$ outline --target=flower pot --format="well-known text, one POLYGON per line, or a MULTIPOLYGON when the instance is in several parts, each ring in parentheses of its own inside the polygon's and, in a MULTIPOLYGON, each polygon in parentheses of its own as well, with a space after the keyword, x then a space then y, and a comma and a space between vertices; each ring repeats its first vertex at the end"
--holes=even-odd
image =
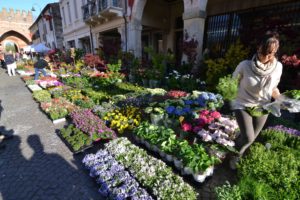
POLYGON ((166 160, 170 162, 174 161, 173 160, 173 156, 169 154, 166 154, 166 160))
POLYGON ((206 177, 206 175, 201 173, 194 173, 192 174, 194 179, 196 182, 200 182, 200 183, 204 182, 204 181, 206 177))
POLYGON ((153 151, 155 152, 159 152, 159 148, 155 145, 153 145, 151 146, 153 151))
POLYGON ((145 144, 145 140, 142 138, 141 137, 140 142, 141 144, 145 144))
POLYGON ((155 114, 151 113, 150 115, 151 123, 155 125, 159 125, 158 126, 163 124, 164 114, 155 114))
POLYGON ((133 137, 136 142, 140 143, 140 138, 138 136, 134 135, 133 137))
POLYGON ((155 88, 159 87, 159 82, 160 84, 159 80, 150 79, 149 82, 149 87, 151 88, 155 88))
POLYGON ((182 161, 177 159, 178 158, 173 158, 173 161, 175 166, 178 170, 182 168, 182 161))
POLYGON ((161 150, 159 150, 159 155, 163 158, 165 158, 166 154, 161 150))
POLYGON ((184 167, 184 173, 187 175, 189 175, 193 173, 192 169, 188 167, 184 167))
POLYGON ((147 141, 144 142, 144 143, 147 149, 150 150, 151 148, 151 146, 149 142, 147 141))
POLYGON ((143 86, 145 87, 149 87, 149 80, 147 79, 142 79, 143 86))
POLYGON ((214 170, 214 166, 212 166, 208 167, 204 172, 204 175, 209 176, 211 176, 212 175, 214 170))

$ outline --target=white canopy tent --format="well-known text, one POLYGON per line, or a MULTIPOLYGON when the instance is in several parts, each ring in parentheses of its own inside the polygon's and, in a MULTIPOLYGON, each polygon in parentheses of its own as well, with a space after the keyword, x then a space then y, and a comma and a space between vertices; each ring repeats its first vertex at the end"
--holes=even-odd
POLYGON ((29 45, 23 48, 24 51, 27 52, 34 52, 41 53, 45 53, 51 50, 51 49, 44 44, 42 43, 38 43, 40 44, 29 45))
POLYGON ((41 43, 38 44, 33 47, 33 48, 35 52, 41 53, 45 53, 51 50, 51 48, 47 47, 45 44, 41 43))

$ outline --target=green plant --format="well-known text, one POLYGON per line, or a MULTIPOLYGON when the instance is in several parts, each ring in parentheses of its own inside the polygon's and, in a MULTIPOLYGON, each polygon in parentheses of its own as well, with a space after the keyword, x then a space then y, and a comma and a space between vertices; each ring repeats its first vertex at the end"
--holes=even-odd
POLYGON ((36 84, 35 80, 27 80, 26 83, 26 85, 35 85, 36 84))
POLYGON ((46 90, 37 90, 39 91, 34 91, 33 93, 33 97, 36 101, 41 102, 50 102, 51 100, 51 94, 46 90))
POLYGON ((149 53, 150 57, 151 55, 152 67, 153 69, 151 75, 152 73, 151 79, 156 79, 161 80, 161 79, 164 75, 165 71, 165 67, 164 60, 166 59, 166 55, 165 55, 161 53, 157 53, 152 49, 154 48, 149 47, 145 47, 145 52, 149 53))
POLYGON ((267 184, 276 191, 277 199, 299 199, 299 194, 295 188, 298 188, 300 184, 299 175, 299 171, 300 163, 298 157, 300 156, 294 153, 296 152, 286 148, 276 148, 266 149, 264 145, 257 143, 251 146, 249 154, 244 158, 241 161, 238 167, 240 177, 249 177, 253 178, 257 182, 267 184))
POLYGON ((62 136, 72 147, 74 151, 77 151, 84 147, 92 144, 92 141, 90 137, 86 134, 85 134, 73 125, 70 125, 66 128, 62 128, 60 131, 60 132, 62 136))
POLYGON ((222 95, 224 100, 231 101, 236 98, 236 97, 238 90, 238 78, 234 78, 230 75, 228 75, 219 79, 219 82, 216 88, 218 92, 222 95))
POLYGON ((227 180, 224 185, 215 188, 215 190, 216 196, 218 200, 242 200, 241 191, 241 190, 238 185, 231 185, 227 180))
POLYGON ((257 180, 249 176, 244 176, 246 177, 242 177, 238 184, 238 186, 240 190, 242 198, 243 199, 263 200, 269 200, 278 199, 277 195, 276 194, 276 190, 273 188, 267 183, 257 180))
POLYGON ((223 77, 227 75, 232 73, 238 64, 240 62, 246 58, 247 58, 248 54, 249 54, 249 50, 244 48, 244 46, 240 43, 239 39, 235 44, 230 46, 230 47, 226 53, 224 58, 213 59, 209 59, 204 62, 207 64, 207 70, 206 75, 207 77, 205 81, 210 87, 210 89, 214 89, 217 84, 220 77, 223 77))

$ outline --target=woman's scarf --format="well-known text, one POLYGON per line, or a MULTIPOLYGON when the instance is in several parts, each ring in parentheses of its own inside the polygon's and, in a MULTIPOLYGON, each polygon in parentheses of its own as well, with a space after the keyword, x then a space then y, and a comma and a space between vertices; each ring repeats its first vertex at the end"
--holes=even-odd
POLYGON ((260 94, 262 95, 266 95, 270 98, 271 98, 267 91, 271 83, 271 76, 270 74, 274 71, 276 67, 278 62, 276 58, 274 58, 272 62, 268 62, 267 64, 264 64, 259 61, 257 57, 257 55, 254 55, 251 62, 251 68, 254 73, 255 74, 261 78, 260 86, 261 90, 260 94))

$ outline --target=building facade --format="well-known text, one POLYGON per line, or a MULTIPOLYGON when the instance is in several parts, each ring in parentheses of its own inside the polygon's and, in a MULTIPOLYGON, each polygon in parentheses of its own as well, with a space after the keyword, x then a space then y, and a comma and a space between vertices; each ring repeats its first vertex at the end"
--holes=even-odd
POLYGON ((91 27, 87 24, 84 21, 84 17, 83 13, 82 8, 86 3, 87 0, 60 0, 59 2, 61 15, 62 15, 63 34, 64 42, 64 46, 68 49, 73 47, 75 48, 79 48, 83 49, 86 53, 92 52, 93 50, 92 46, 91 33, 91 27))
MULTIPOLYGON (((99 47, 111 53, 116 53, 116 49, 133 52, 137 57, 142 57, 144 47, 151 46, 156 52, 166 52, 169 50, 175 53, 176 57, 181 60, 186 59, 183 53, 182 45, 183 41, 193 40, 198 42, 195 50, 197 53, 197 60, 201 59, 203 48, 216 48, 220 51, 226 50, 214 43, 218 40, 220 44, 227 41, 234 42, 232 38, 245 37, 249 32, 246 33, 241 31, 245 25, 243 22, 243 13, 250 12, 259 8, 263 11, 274 5, 281 6, 281 4, 297 4, 298 0, 254 0, 250 1, 238 0, 227 1, 223 0, 73 0, 60 0, 60 7, 63 20, 64 34, 64 42, 67 47, 72 47, 90 49, 91 52, 95 52, 99 47), (230 21, 226 16, 221 19, 217 16, 222 16, 229 13, 239 13, 233 16, 238 20, 230 21), (223 34, 223 40, 218 38, 223 34)), ((288 10, 284 12, 287 14, 288 10)))
POLYGON ((30 31, 32 35, 32 44, 37 44, 41 43, 45 44, 48 48, 54 49, 59 48, 59 49, 63 48, 63 41, 62 20, 59 5, 58 3, 50 3, 45 6, 37 18, 34 22, 29 28, 30 31))

